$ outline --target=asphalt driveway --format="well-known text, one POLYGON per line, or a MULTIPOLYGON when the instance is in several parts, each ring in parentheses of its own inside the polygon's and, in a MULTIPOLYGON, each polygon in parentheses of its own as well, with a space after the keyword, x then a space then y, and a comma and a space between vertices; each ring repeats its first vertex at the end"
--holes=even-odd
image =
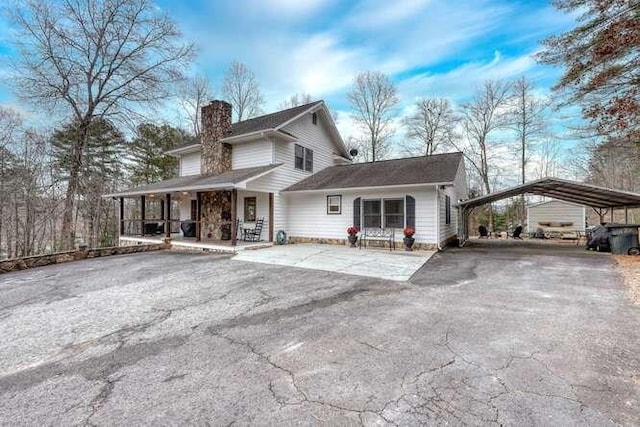
POLYGON ((396 282, 304 269, 233 261, 223 256, 160 252, 96 259, 2 275, 0 281, 0 424, 116 424, 391 424, 505 424, 516 425, 635 424, 640 418, 640 309, 629 304, 620 278, 614 274, 610 257, 562 248, 533 250, 494 245, 458 249, 435 255, 409 282, 396 282))

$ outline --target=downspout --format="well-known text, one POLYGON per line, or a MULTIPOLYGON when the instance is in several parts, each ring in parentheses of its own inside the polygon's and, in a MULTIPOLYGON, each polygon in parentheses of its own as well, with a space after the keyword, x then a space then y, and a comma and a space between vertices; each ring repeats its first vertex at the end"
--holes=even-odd
POLYGON ((436 211, 436 242, 437 250, 441 252, 442 248, 440 242, 440 213, 439 209, 440 199, 440 194, 439 185, 435 186, 436 193, 435 191, 436 199, 435 207, 436 211))

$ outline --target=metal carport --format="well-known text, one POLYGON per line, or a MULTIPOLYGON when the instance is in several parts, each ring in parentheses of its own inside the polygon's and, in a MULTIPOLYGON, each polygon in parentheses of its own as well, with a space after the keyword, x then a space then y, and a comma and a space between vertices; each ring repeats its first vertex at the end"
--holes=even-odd
POLYGON ((603 221, 605 213, 609 211, 613 214, 614 209, 625 209, 625 219, 626 217, 626 209, 640 207, 640 194, 618 190, 611 189, 573 181, 556 178, 544 178, 506 189, 457 203, 458 213, 458 233, 460 245, 464 244, 468 239, 469 235, 468 224, 468 218, 471 211, 478 206, 519 195, 528 194, 551 197, 560 200, 584 205, 593 208, 603 221))

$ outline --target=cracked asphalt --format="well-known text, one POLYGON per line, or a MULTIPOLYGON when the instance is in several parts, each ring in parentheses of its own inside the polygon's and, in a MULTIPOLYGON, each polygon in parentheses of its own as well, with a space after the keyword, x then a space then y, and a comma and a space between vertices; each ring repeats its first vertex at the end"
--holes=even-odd
POLYGON ((477 242, 468 247, 437 254, 406 283, 318 271, 235 261, 226 256, 165 251, 95 259, 0 275, 0 424, 5 425, 333 424, 574 425, 634 425, 640 420, 640 310, 629 303, 621 278, 615 274, 611 257, 568 247, 528 247, 508 242, 477 242))

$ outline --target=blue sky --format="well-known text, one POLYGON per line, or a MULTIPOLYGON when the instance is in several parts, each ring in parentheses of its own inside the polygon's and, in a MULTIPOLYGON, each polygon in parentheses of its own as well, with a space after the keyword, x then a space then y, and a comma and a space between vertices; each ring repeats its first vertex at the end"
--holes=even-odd
MULTIPOLYGON (((457 103, 464 101, 487 78, 514 79, 524 75, 536 82, 544 95, 562 71, 537 64, 532 56, 540 47, 539 40, 572 28, 574 17, 560 13, 545 1, 377 0, 344 1, 336 0, 236 0, 232 1, 204 0, 157 0, 157 4, 176 21, 187 39, 194 41, 199 48, 192 72, 209 76, 218 95, 224 72, 232 60, 242 61, 255 73, 266 101, 265 110, 271 111, 286 98, 298 92, 310 93, 313 97, 325 99, 341 118, 340 126, 345 138, 355 131, 348 118, 348 107, 345 95, 355 75, 363 70, 378 70, 388 74, 398 86, 402 109, 407 109, 417 97, 446 97, 457 103)), ((0 25, 0 71, 0 75, 5 73, 9 52, 6 42, 6 21, 0 25)), ((0 103, 17 104, 6 81, 0 84, 0 103)))

